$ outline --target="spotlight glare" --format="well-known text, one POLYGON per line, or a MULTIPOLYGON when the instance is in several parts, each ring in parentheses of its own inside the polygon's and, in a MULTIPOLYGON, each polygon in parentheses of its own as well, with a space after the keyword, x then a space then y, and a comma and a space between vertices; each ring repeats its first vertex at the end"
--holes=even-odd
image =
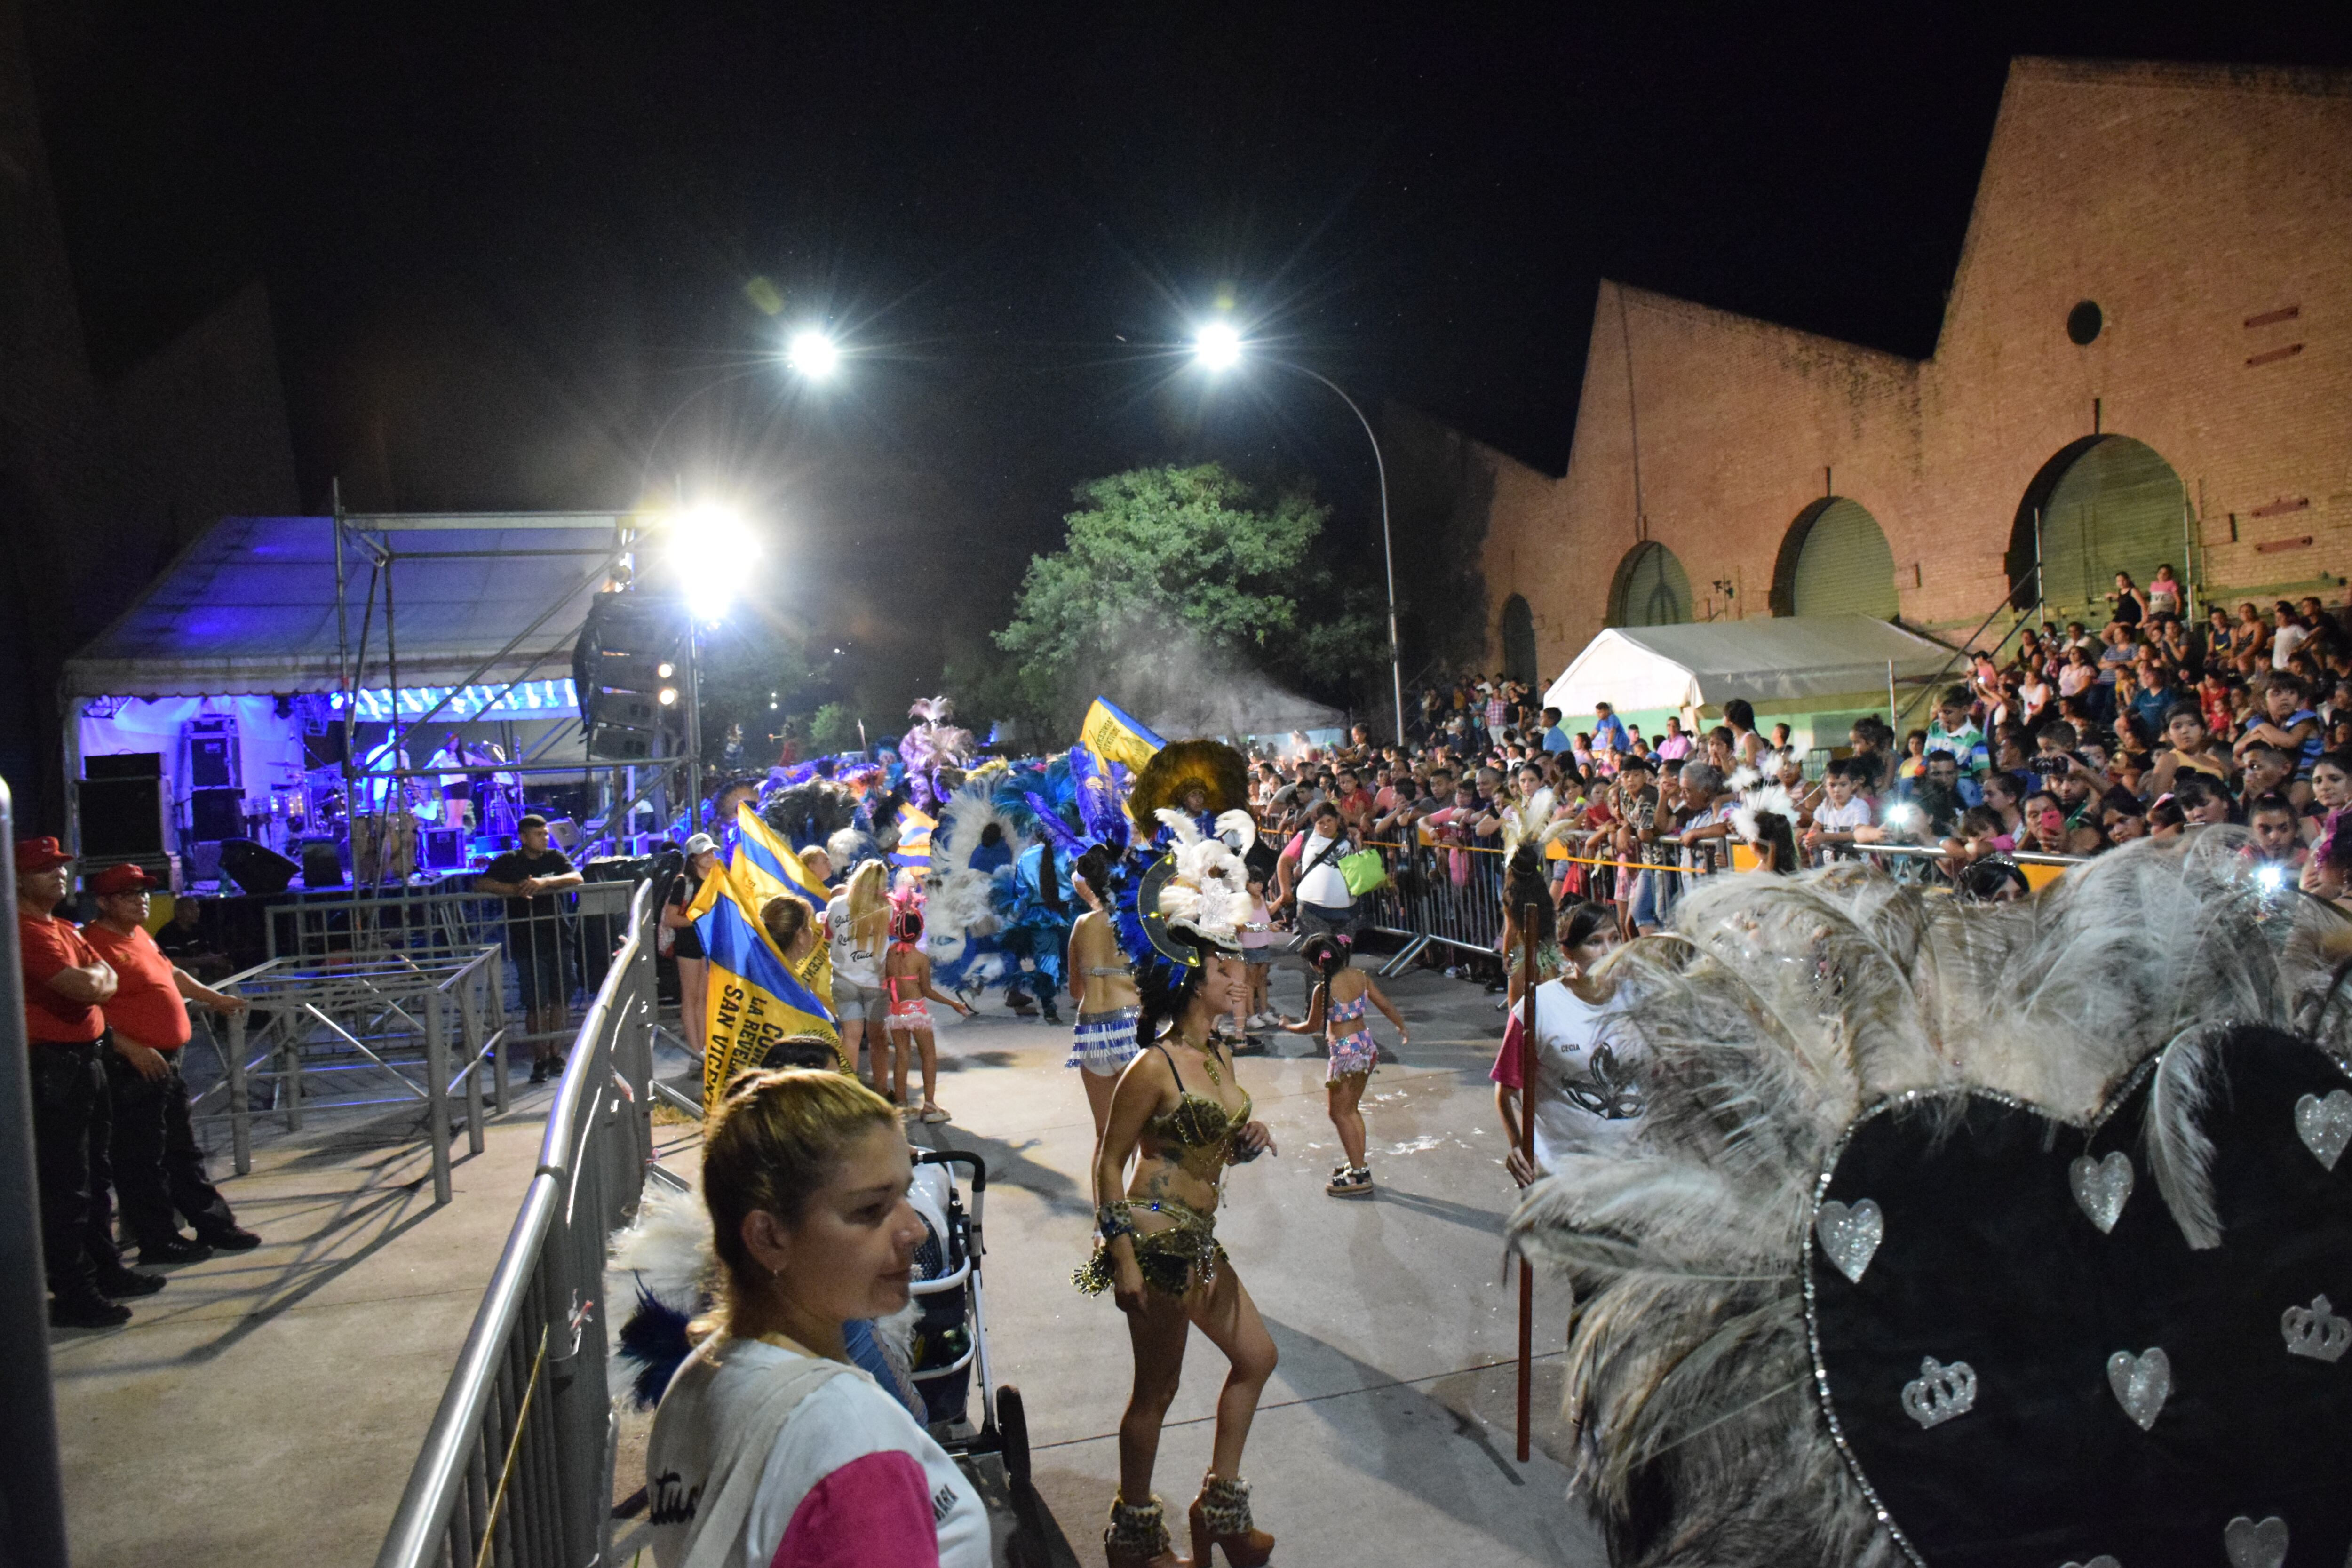
POLYGON ((1240 332, 1229 321, 1220 320, 1208 322, 1198 330, 1194 344, 1195 358, 1202 367, 1213 372, 1230 369, 1239 363, 1243 351, 1243 342, 1240 332))
POLYGON ((664 687, 657 692, 657 700, 664 707, 675 705, 678 698, 678 692, 675 688, 664 687))
POLYGON ((669 662, 666 661, 658 665, 656 672, 658 679, 666 680, 671 679, 675 672, 675 666, 669 662))
POLYGON ((820 381, 828 378, 837 367, 840 357, 839 347, 831 337, 819 329, 807 328, 795 332, 789 341, 786 356, 788 364, 796 372, 808 379, 820 381))
POLYGON ((731 604, 736 584, 743 576, 749 559, 757 554, 757 542, 738 512, 715 502, 701 502, 678 512, 671 518, 669 550, 689 611, 698 621, 712 622, 721 619, 731 604))

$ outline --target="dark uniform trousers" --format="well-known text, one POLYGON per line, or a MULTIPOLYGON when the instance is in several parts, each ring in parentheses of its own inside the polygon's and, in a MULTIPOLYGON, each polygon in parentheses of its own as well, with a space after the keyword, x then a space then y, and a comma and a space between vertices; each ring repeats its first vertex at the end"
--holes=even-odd
POLYGON ((168 1070, 160 1079, 145 1079, 121 1054, 110 1048, 105 1055, 105 1069, 112 1102, 111 1165, 127 1230, 140 1247, 166 1242, 180 1233, 173 1211, 185 1216, 200 1239, 231 1229, 236 1223, 229 1206, 208 1178, 204 1153, 192 1133, 190 1096, 180 1070, 178 1051, 161 1052, 168 1070))
POLYGON ((121 1268, 114 1240, 110 1173, 111 1119, 107 1070, 100 1059, 115 1056, 109 1037, 99 1041, 71 1044, 35 1043, 29 1047, 37 1167, 46 1273, 50 1292, 60 1297, 95 1293, 100 1274, 121 1268))

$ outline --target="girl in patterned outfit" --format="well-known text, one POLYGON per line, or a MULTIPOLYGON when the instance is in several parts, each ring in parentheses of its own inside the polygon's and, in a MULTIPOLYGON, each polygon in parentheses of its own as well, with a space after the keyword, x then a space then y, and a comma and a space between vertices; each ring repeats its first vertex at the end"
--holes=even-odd
POLYGON ((1301 955, 1322 974, 1304 1020, 1281 1022, 1284 1031, 1299 1034, 1326 1033, 1329 1058, 1327 1078, 1327 1109, 1346 1156, 1335 1170, 1326 1194, 1338 1197, 1370 1197, 1374 1190, 1366 1155, 1366 1131, 1359 1104, 1380 1050, 1367 1018, 1368 1006, 1377 1006, 1397 1028, 1400 1047, 1408 1042, 1404 1022, 1370 976, 1349 966, 1350 947, 1344 938, 1317 936, 1305 944, 1301 955))

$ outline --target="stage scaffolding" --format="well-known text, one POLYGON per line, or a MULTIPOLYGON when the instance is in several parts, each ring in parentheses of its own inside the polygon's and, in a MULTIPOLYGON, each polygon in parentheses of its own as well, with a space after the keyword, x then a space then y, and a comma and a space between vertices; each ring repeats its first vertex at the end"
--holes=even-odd
POLYGON ((249 1173, 255 1116, 281 1116, 289 1132, 301 1131, 305 1114, 382 1105, 424 1105, 436 1205, 451 1201, 452 1101, 462 1100, 468 1152, 483 1152, 486 1106, 508 1106, 501 948, 488 945, 433 951, 276 958, 222 983, 220 989, 247 1001, 251 1013, 232 1015, 226 1022, 227 1110, 236 1173, 249 1173))
POLYGON ((688 647, 684 699, 687 731, 680 754, 634 763, 536 763, 518 755, 503 764, 418 766, 407 742, 444 712, 457 694, 499 669, 505 683, 480 711, 492 714, 505 695, 572 651, 580 628, 569 625, 533 655, 524 647, 585 591, 634 585, 637 573, 636 554, 649 519, 636 513, 354 513, 344 510, 338 483, 333 505, 339 687, 341 695, 345 805, 352 830, 353 898, 363 898, 387 883, 401 857, 377 852, 374 878, 362 878, 362 839, 382 847, 400 830, 399 795, 407 780, 447 775, 585 778, 598 788, 598 816, 582 825, 583 847, 621 835, 637 806, 651 804, 656 822, 670 819, 672 800, 693 801, 698 783, 688 762, 699 750, 698 659, 688 647), (400 710, 396 564, 403 560, 480 560, 487 572, 497 560, 566 556, 586 563, 585 571, 548 603, 498 651, 483 658, 429 710, 405 721, 400 710), (610 530, 610 545, 530 550, 394 549, 393 535, 523 531, 573 531, 610 530), (381 597, 381 661, 392 699, 386 754, 395 765, 389 770, 364 770, 356 752, 357 694, 365 686, 381 597), (353 584, 362 565, 367 569, 353 638, 353 584))

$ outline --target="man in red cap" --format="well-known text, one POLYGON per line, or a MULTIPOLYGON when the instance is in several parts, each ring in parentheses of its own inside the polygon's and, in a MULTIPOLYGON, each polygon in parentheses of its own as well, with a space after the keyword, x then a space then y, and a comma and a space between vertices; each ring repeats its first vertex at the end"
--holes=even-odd
POLYGON ((154 879, 135 864, 110 867, 87 880, 100 915, 81 933, 118 976, 117 989, 102 1005, 113 1048, 105 1058, 113 1116, 111 1159, 115 1186, 125 1221, 144 1265, 203 1260, 215 1249, 244 1250, 259 1245, 260 1237, 236 1225, 229 1206, 207 1177, 204 1155, 192 1132, 190 1098, 179 1067, 180 1053, 192 1036, 186 1004, 194 1001, 221 1015, 245 1011, 245 999, 213 990, 173 964, 145 929, 154 879), (177 1215, 184 1215, 196 1232, 193 1242, 179 1231, 177 1215))
POLYGON ((115 994, 118 976, 72 924, 51 915, 68 895, 72 858, 53 837, 17 840, 15 846, 16 894, 34 1105, 34 1131, 50 1322, 58 1327, 110 1327, 128 1321, 131 1313, 114 1298, 143 1296, 163 1287, 163 1279, 125 1268, 114 1245, 110 1182, 110 1106, 101 1053, 106 1050, 102 1005, 115 994))

